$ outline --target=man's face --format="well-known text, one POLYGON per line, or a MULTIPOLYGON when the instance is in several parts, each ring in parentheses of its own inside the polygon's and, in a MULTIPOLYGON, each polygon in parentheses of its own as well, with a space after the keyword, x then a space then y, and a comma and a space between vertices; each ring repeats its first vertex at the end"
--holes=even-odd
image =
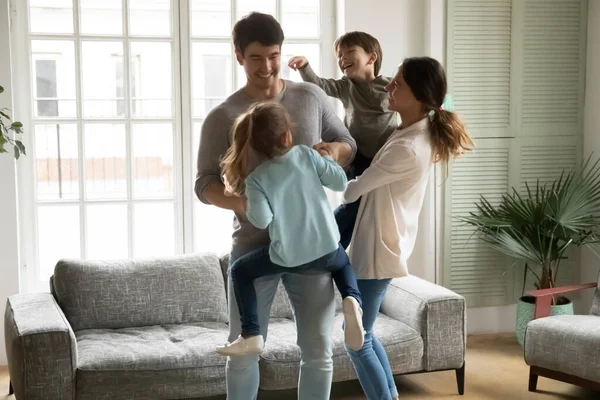
POLYGON ((236 51, 236 57, 239 64, 243 66, 247 77, 247 83, 262 89, 268 89, 278 84, 278 78, 280 69, 281 51, 281 45, 264 46, 258 42, 252 42, 245 50, 243 55, 236 51))

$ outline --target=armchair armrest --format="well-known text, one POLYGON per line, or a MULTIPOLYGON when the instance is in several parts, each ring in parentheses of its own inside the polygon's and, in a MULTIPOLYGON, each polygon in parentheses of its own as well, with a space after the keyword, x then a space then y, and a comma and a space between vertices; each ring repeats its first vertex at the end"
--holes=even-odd
POLYGON ((549 317, 551 310, 551 304, 553 296, 559 294, 591 288, 596 288, 598 284, 594 282, 592 283, 573 285, 532 291, 526 292, 530 295, 536 298, 534 319, 549 317))
POLYGON ((429 371, 445 369, 454 369, 462 367, 464 363, 466 343, 466 304, 464 298, 448 289, 414 276, 393 279, 389 287, 381 307, 382 313, 407 325, 420 333, 424 343, 424 368, 429 371))
POLYGON ((9 297, 6 306, 4 323, 5 341, 10 377, 16 398, 33 400, 38 399, 63 399, 68 400, 75 399, 75 374, 77 363, 76 340, 73 332, 65 316, 53 297, 50 293, 39 293, 35 294, 20 294, 9 297))

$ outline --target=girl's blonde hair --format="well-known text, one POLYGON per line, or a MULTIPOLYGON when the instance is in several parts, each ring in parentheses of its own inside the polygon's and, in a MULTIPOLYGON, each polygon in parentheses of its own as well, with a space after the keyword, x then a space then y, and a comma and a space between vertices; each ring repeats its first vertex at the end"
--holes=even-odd
POLYGON ((282 105, 276 102, 262 102, 254 105, 245 113, 237 118, 232 129, 232 144, 225 154, 220 164, 223 173, 229 185, 228 192, 233 195, 242 196, 245 191, 245 180, 249 172, 248 160, 251 148, 264 161, 284 154, 289 150, 289 146, 285 143, 283 134, 291 130, 292 126, 291 119, 282 105))
POLYGON ((444 69, 438 61, 429 57, 415 57, 405 59, 401 66, 402 75, 404 80, 411 89, 416 99, 423 104, 424 111, 429 112, 434 111, 431 120, 431 139, 434 162, 441 162, 447 167, 449 161, 453 158, 460 156, 466 151, 472 150, 474 145, 462 121, 456 113, 441 108, 447 91, 447 83, 444 69))

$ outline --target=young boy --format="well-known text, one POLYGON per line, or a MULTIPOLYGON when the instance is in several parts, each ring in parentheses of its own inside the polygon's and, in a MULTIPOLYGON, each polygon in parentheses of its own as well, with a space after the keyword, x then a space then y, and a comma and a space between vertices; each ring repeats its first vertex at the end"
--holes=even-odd
MULTIPOLYGON (((289 67, 300 72, 302 80, 319 85, 329 96, 341 99, 345 112, 344 122, 350 133, 356 141, 358 150, 356 157, 347 174, 349 180, 361 175, 390 135, 398 126, 399 120, 396 113, 388 109, 388 95, 385 88, 392 78, 379 76, 382 60, 382 52, 380 44, 377 39, 365 32, 354 31, 344 34, 335 41, 334 46, 338 59, 338 66, 345 76, 340 79, 328 79, 317 76, 312 69, 307 59, 301 55, 290 58, 289 67)), ((360 202, 360 199, 353 203, 340 206, 335 213, 341 237, 340 243, 346 249, 350 242, 360 202)))

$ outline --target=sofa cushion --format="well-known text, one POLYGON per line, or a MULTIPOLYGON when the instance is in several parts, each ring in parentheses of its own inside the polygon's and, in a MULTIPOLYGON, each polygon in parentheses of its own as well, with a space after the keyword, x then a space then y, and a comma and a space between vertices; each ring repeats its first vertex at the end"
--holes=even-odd
POLYGON ((216 346, 226 343, 228 334, 228 326, 223 323, 207 322, 198 324, 149 326, 134 328, 108 329, 90 329, 76 332, 78 355, 78 369, 88 371, 154 371, 188 368, 222 367, 225 365, 226 358, 215 352, 216 346))
POLYGON ((160 371, 78 371, 76 385, 77 391, 76 400, 135 400, 182 399, 195 399, 226 394, 225 366, 217 367, 176 369, 160 371))
POLYGON ((90 400, 104 399, 108 400, 192 398, 225 394, 225 366, 226 358, 215 353, 216 346, 223 344, 227 340, 228 326, 224 323, 207 322, 195 324, 151 326, 134 328, 82 330, 76 333, 78 350, 77 391, 77 399, 90 400))
MULTIPOLYGON (((300 350, 296 343, 297 336, 294 322, 284 319, 270 321, 268 337, 264 351, 260 358, 260 368, 261 390, 277 390, 297 387, 300 364, 300 350)), ((381 342, 388 355, 393 372, 397 374, 423 370, 423 342, 419 333, 406 325, 379 313, 374 328, 374 332, 381 342)), ((337 315, 335 320, 333 334, 333 382, 357 379, 349 358, 345 352, 342 326, 343 320, 343 315, 337 315)))
POLYGON ((85 329, 123 328, 128 327, 201 322, 228 322, 228 317, 223 278, 218 257, 212 254, 193 254, 181 256, 149 259, 100 261, 60 260, 55 268, 53 283, 55 295, 74 331, 85 329))
POLYGON ((538 319, 529 323, 526 329, 525 342, 525 360, 527 364, 573 375, 600 383, 600 317, 593 315, 562 315, 538 319))

